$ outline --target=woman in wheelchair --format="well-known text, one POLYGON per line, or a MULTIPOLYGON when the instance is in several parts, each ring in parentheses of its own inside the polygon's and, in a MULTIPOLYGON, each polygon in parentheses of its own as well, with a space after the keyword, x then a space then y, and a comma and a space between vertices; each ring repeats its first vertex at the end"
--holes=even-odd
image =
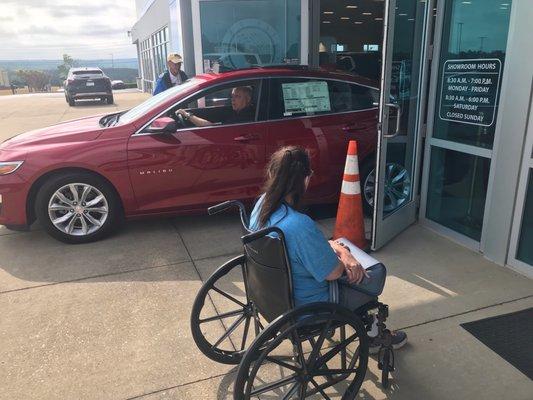
MULTIPOLYGON (((291 268, 295 306, 309 303, 333 301, 354 311, 377 297, 382 291, 386 274, 385 267, 380 263, 368 273, 353 256, 347 248, 337 241, 328 241, 311 218, 298 211, 312 175, 309 156, 306 150, 300 147, 291 146, 282 148, 273 154, 267 169, 267 178, 263 193, 255 205, 250 218, 250 230, 257 230, 273 226, 280 228, 284 233, 291 268)), ((407 342, 407 335, 402 331, 394 331, 392 335, 392 347, 397 350, 407 342)), ((369 353, 374 354, 380 350, 379 340, 371 338, 369 353)), ((378 330, 372 329, 369 336, 378 330)))

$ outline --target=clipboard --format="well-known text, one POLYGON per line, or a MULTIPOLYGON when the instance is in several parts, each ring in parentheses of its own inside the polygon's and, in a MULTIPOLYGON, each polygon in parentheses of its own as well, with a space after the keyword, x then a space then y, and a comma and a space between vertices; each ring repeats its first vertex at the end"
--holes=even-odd
POLYGON ((345 245, 349 249, 351 253, 355 258, 361 265, 365 270, 377 264, 380 264, 380 262, 359 248, 354 244, 345 238, 341 238, 336 240, 345 245))

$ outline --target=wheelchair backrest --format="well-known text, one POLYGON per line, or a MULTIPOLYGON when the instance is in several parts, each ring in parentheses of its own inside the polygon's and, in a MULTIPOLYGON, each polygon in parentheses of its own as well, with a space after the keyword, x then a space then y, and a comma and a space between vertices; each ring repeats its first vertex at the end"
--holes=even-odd
POLYGON ((270 227, 242 237, 246 261, 245 276, 245 282, 249 300, 253 302, 263 317, 269 322, 281 315, 294 308, 290 264, 287 254, 283 233, 279 228, 270 227))

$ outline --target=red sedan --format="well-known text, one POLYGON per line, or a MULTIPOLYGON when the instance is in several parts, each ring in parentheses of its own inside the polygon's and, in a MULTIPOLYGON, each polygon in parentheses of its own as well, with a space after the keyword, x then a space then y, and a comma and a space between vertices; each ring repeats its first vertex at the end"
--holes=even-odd
MULTIPOLYGON (((50 235, 65 242, 78 243, 96 240, 111 232, 123 218, 205 212, 206 206, 230 199, 252 200, 259 194, 263 179, 263 170, 270 154, 282 145, 299 144, 310 149, 314 173, 309 193, 310 203, 330 203, 337 202, 348 140, 358 140, 362 174, 366 176, 371 169, 364 161, 371 159, 376 147, 377 102, 378 91, 371 83, 346 75, 309 70, 304 68, 258 68, 218 74, 201 75, 151 98, 126 112, 84 118, 25 133, 10 139, 0 145, 0 223, 12 229, 26 228, 37 219, 50 235), (236 111, 231 99, 237 87, 249 94, 247 118, 230 118, 236 111), (201 126, 197 120, 210 122, 201 126)), ((367 179, 367 201, 372 203, 372 179, 367 179)))

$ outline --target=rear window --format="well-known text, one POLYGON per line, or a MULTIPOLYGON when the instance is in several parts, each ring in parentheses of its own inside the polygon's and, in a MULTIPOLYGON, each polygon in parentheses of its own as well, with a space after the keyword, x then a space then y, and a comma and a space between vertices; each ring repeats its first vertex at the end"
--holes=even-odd
POLYGON ((75 71, 74 70, 73 75, 102 75, 103 73, 102 71, 98 70, 88 70, 84 71, 75 71))

